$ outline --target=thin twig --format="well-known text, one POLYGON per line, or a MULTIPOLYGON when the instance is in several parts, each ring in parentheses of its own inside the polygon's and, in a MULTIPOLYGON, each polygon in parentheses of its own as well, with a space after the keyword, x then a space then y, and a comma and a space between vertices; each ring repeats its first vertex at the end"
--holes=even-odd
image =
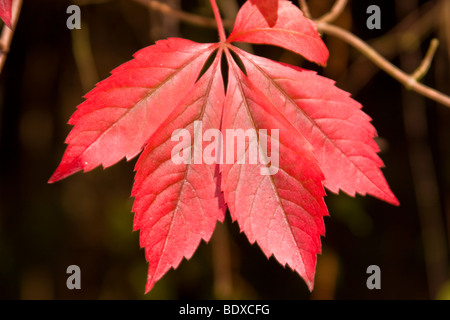
POLYGON ((12 6, 12 10, 11 29, 4 24, 2 32, 0 39, 0 74, 2 70, 9 52, 10 47, 13 36, 18 20, 22 4, 22 0, 14 0, 12 6))
POLYGON ((89 38, 89 28, 87 23, 84 23, 84 27, 79 30, 74 30, 71 32, 72 42, 72 50, 79 74, 81 84, 84 92, 88 92, 92 86, 99 81, 99 77, 97 73, 96 67, 92 50, 91 42, 89 38))
POLYGON ((325 14, 321 17, 317 19, 318 21, 325 22, 329 23, 335 21, 341 14, 344 10, 347 4, 348 0, 337 0, 332 7, 329 12, 325 14))
POLYGON ((312 18, 309 7, 306 1, 307 0, 299 0, 299 4, 301 9, 306 17, 310 19, 312 18))
MULTIPOLYGON (((436 24, 436 17, 442 10, 439 5, 429 2, 423 5, 418 9, 420 13, 419 17, 415 12, 409 14, 404 18, 394 27, 384 35, 374 40, 368 42, 374 49, 384 56, 387 60, 391 61, 402 52, 418 50, 422 41, 430 35, 436 24)), ((358 92, 361 88, 365 87, 372 77, 378 72, 379 68, 373 64, 362 55, 360 55, 345 72, 344 77, 339 81, 347 82, 352 93, 358 92)))
POLYGON ((402 71, 387 60, 365 42, 347 30, 341 28, 321 21, 317 21, 318 30, 327 34, 335 36, 346 42, 366 56, 368 58, 380 68, 397 80, 407 88, 444 105, 450 108, 450 97, 436 90, 418 82, 416 79, 402 71))
MULTIPOLYGON (((195 14, 187 13, 183 11, 175 9, 168 5, 155 0, 133 0, 136 2, 146 6, 151 9, 166 14, 173 16, 184 22, 191 23, 189 24, 205 27, 213 28, 217 28, 217 23, 215 19, 201 16, 195 14)), ((224 20, 223 23, 226 28, 233 25, 231 21, 224 20)))
POLYGON ((421 80, 426 74, 428 71, 437 49, 439 45, 439 40, 435 37, 430 43, 430 45, 426 54, 424 58, 419 66, 414 73, 411 74, 412 79, 413 78, 417 81, 421 80))

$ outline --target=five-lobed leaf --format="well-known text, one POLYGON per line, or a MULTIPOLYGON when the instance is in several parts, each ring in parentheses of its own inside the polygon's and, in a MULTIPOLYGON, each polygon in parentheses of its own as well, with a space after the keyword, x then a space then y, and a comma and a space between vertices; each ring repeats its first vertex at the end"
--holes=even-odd
POLYGON ((161 41, 136 53, 134 59, 115 69, 109 78, 101 82, 90 92, 69 121, 74 126, 66 141, 68 146, 60 165, 50 179, 52 183, 81 170, 88 171, 100 165, 107 168, 123 158, 132 159, 144 149, 136 165, 136 175, 132 193, 135 198, 133 209, 135 213, 134 230, 140 230, 140 241, 149 264, 146 292, 171 268, 176 268, 184 257, 190 259, 201 240, 209 241, 217 221, 223 221, 226 208, 252 244, 256 241, 267 257, 273 255, 281 264, 290 266, 304 279, 309 289, 313 289, 316 258, 321 249, 320 237, 325 233, 323 218, 328 213, 324 200, 324 187, 333 192, 343 191, 349 194, 369 194, 394 204, 399 203, 388 187, 380 168, 383 164, 377 155, 378 148, 373 139, 376 134, 369 117, 360 110, 361 106, 345 92, 335 87, 333 81, 319 76, 313 72, 253 55, 235 47, 230 43, 241 41, 281 46, 323 66, 327 62, 328 52, 312 22, 304 17, 299 9, 287 1, 248 0, 237 14, 235 27, 227 40, 221 43, 203 44, 176 38, 161 41), (212 129, 223 133, 225 147, 230 139, 225 133, 229 130, 254 130, 256 134, 248 137, 244 146, 224 150, 223 160, 231 153, 231 162, 198 162, 198 140, 202 152, 209 144, 201 138, 212 129), (183 143, 183 155, 189 162, 174 162, 173 149, 183 143), (224 54, 228 65, 228 83, 225 91, 220 62, 224 54), (252 146, 256 146, 265 161, 253 163, 249 161, 252 146), (175 132, 183 132, 190 138, 180 141, 172 138, 175 132), (231 52, 235 53, 243 63, 244 73, 234 61, 231 52), (214 54, 213 63, 201 74, 207 59, 214 54))

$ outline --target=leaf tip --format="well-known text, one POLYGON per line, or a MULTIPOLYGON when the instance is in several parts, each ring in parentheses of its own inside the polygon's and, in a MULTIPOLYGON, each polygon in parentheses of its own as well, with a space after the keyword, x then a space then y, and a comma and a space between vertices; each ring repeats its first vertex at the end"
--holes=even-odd
POLYGON ((373 193, 372 195, 385 202, 395 206, 400 206, 400 202, 391 190, 387 184, 387 182, 385 182, 386 186, 383 190, 383 193, 378 193, 380 194, 373 193))
POLYGON ((52 175, 47 182, 48 184, 52 184, 61 180, 65 178, 66 176, 62 174, 56 170, 52 175))
POLYGON ((49 184, 54 184, 52 183, 57 182, 57 179, 54 178, 54 175, 52 175, 47 182, 49 184))
POLYGON ((387 202, 395 206, 400 206, 400 202, 399 201, 395 195, 391 193, 390 197, 384 200, 387 202))
POLYGON ((314 290, 314 281, 306 281, 306 284, 310 293, 314 290))
POLYGON ((51 176, 47 182, 48 184, 52 184, 62 179, 61 174, 60 174, 58 169, 56 169, 54 173, 51 176))
POLYGON ((75 162, 67 164, 63 160, 60 165, 57 168, 49 179, 48 182, 50 184, 57 182, 83 169, 79 162, 75 162))

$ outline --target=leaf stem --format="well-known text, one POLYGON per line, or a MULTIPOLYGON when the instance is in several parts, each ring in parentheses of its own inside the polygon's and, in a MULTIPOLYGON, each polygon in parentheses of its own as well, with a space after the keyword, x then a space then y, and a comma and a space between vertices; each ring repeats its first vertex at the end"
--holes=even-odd
POLYGON ((338 18, 345 9, 345 8, 347 4, 348 0, 337 0, 329 12, 325 14, 317 20, 328 23, 332 22, 338 18))
POLYGON ((226 42, 226 37, 224 28, 222 20, 220 14, 217 4, 215 0, 210 0, 210 1, 217 24, 219 35, 220 42, 222 42, 222 43, 226 42))

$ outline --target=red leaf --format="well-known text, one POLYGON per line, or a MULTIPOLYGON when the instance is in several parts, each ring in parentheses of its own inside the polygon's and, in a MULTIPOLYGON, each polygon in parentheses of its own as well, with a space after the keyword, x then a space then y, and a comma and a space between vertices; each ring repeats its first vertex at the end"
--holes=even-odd
POLYGON ((249 160, 242 164, 237 164, 239 158, 248 154, 252 148, 249 140, 244 150, 236 150, 234 163, 222 165, 223 187, 224 195, 232 217, 239 222, 240 227, 252 243, 256 241, 268 258, 272 253, 281 264, 287 264, 304 278, 308 286, 312 291, 316 261, 316 254, 320 252, 320 237, 325 231, 322 217, 328 214, 323 198, 325 194, 322 184, 323 175, 313 154, 311 146, 301 135, 272 104, 270 100, 251 81, 251 77, 247 78, 229 58, 230 72, 224 114, 223 131, 231 129, 253 130, 259 134, 254 136, 253 142, 261 150, 261 138, 271 142, 266 149, 271 150, 278 144, 279 154, 272 152, 271 157, 276 156, 279 160, 279 169, 274 175, 265 175, 261 172, 273 164, 249 164, 249 160), (265 129, 268 135, 275 130, 279 131, 278 138, 264 137, 260 129, 265 129))
POLYGON ((177 104, 194 84, 198 77, 201 69, 216 44, 199 44, 183 39, 174 38, 167 40, 161 41, 136 53, 135 59, 119 67, 112 71, 112 76, 98 84, 96 88, 86 95, 86 101, 79 105, 77 110, 68 122, 74 126, 66 140, 68 146, 60 165, 50 179, 50 183, 64 178, 80 170, 89 171, 102 164, 105 168, 114 164, 125 157, 129 160, 141 152, 144 145, 177 104))
POLYGON ((136 175, 132 193, 135 198, 133 209, 135 213, 134 230, 140 230, 140 241, 149 264, 146 292, 171 268, 176 268, 184 257, 190 259, 202 239, 209 242, 217 221, 223 221, 226 206, 251 243, 257 242, 267 257, 273 255, 278 261, 299 273, 312 291, 317 255, 321 249, 320 237, 325 233, 323 217, 328 214, 324 199, 324 186, 333 192, 341 190, 349 194, 370 194, 393 204, 399 204, 388 186, 380 169, 384 163, 377 157, 378 148, 373 139, 376 134, 369 117, 360 110, 361 106, 345 92, 335 87, 334 82, 309 71, 249 54, 233 46, 232 41, 243 41, 281 46, 322 64, 326 62, 328 52, 311 21, 303 17, 300 10, 287 1, 276 2, 276 16, 269 12, 275 1, 252 0, 243 6, 238 14, 234 30, 227 40, 217 44, 201 44, 177 38, 161 41, 136 53, 134 59, 113 70, 112 75, 90 92, 69 121, 74 126, 66 140, 68 147, 59 166, 48 182, 54 182, 81 170, 88 171, 100 165, 106 168, 124 158, 131 159, 144 149, 136 165, 136 175), (228 85, 225 93, 220 63, 224 53, 228 64, 228 85), (233 50, 242 61, 245 73, 241 71, 229 52, 233 50), (200 76, 207 59, 217 50, 216 56, 207 70, 200 76), (235 141, 235 133, 243 140, 235 141))
POLYGON ((145 248, 146 257, 149 262, 149 267, 146 291, 148 292, 153 286, 171 267, 176 268, 184 256, 189 259, 196 249, 201 239, 209 241, 217 220, 222 221, 226 209, 220 195, 218 175, 215 164, 194 163, 194 151, 190 155, 191 164, 174 164, 171 159, 172 151, 179 142, 171 139, 172 133, 181 128, 189 135, 189 139, 182 142, 188 150, 194 149, 195 135, 197 129, 194 125, 195 121, 202 121, 201 136, 207 129, 220 129, 220 118, 224 97, 224 91, 221 73, 216 71, 220 60, 216 58, 214 64, 175 109, 157 132, 153 135, 136 165, 136 179, 132 194, 136 199, 133 208, 135 214, 134 230, 141 229, 140 238, 141 246, 145 248))
POLYGON ((370 123, 371 118, 360 110, 361 105, 349 97, 348 93, 335 87, 334 82, 326 78, 318 76, 314 72, 279 63, 253 55, 238 49, 236 51, 240 56, 245 66, 248 75, 272 102, 280 112, 284 114, 299 131, 313 146, 315 156, 318 160, 321 168, 325 175, 324 185, 331 191, 337 193, 340 189, 352 196, 358 193, 363 195, 369 194, 393 204, 398 205, 398 201, 391 191, 380 169, 384 164, 375 153, 379 151, 377 144, 373 139, 376 135, 376 130, 370 123))
POLYGON ((301 10, 290 2, 282 0, 278 4, 278 19, 274 25, 270 26, 261 12, 249 2, 245 3, 237 15, 234 28, 228 39, 228 42, 246 42, 279 46, 300 54, 309 60, 317 63, 321 65, 325 65, 328 58, 328 50, 319 35, 314 23, 310 20, 305 18, 301 10))
POLYGON ((12 26, 11 22, 12 16, 12 1, 14 0, 0 0, 0 17, 9 28, 13 27, 12 26))
POLYGON ((278 16, 278 4, 279 0, 250 0, 251 3, 256 6, 263 16, 269 26, 272 27, 274 26, 277 20, 278 16))

